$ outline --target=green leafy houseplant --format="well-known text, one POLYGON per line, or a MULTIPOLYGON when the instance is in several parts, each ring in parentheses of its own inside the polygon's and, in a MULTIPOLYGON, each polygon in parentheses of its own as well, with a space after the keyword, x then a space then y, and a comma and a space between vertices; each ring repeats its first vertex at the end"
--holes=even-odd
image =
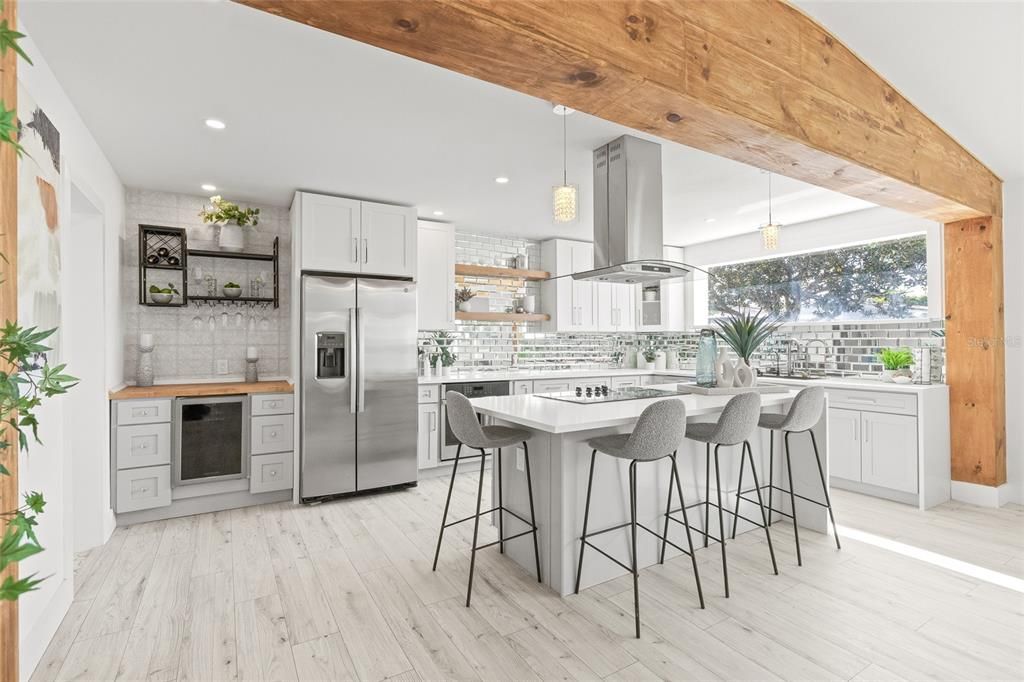
POLYGON ((646 363, 652 363, 656 361, 657 355, 657 350, 653 347, 649 347, 642 350, 642 355, 646 363))
POLYGON ((718 327, 717 334, 748 366, 751 358, 758 348, 781 326, 782 322, 777 316, 769 312, 761 311, 755 313, 747 312, 729 311, 725 316, 714 320, 718 327))
POLYGON ((907 348, 883 348, 877 356, 886 370, 900 370, 910 368, 914 363, 913 353, 907 348))
MULTIPOLYGON (((28 450, 28 434, 38 443, 38 423, 35 412, 45 399, 63 394, 76 383, 76 378, 63 373, 66 365, 49 366, 45 354, 52 349, 43 342, 56 331, 21 327, 16 322, 6 321, 0 333, 0 451, 18 453, 7 438, 16 432, 18 449, 28 450)), ((0 498, 0 520, 3 526, 0 541, 0 573, 11 565, 44 551, 34 531, 46 503, 42 493, 33 491, 25 494, 21 505, 9 510, 9 500, 0 498)), ((0 99, 0 144, 11 145, 19 157, 25 152, 18 141, 18 127, 15 109, 7 109, 6 104, 0 99)), ((14 601, 25 593, 36 589, 43 579, 30 575, 16 579, 8 574, 0 584, 0 601, 14 601)), ((17 43, 24 35, 11 27, 6 19, 0 22, 0 58, 10 49, 31 65, 31 61, 17 43)), ((11 472, 0 462, 0 476, 10 476, 11 472)), ((4 5, 0 0, 0 13, 4 5)))
POLYGON ((455 341, 455 337, 447 331, 436 331, 434 334, 434 342, 438 349, 439 357, 442 367, 451 367, 457 359, 457 355, 452 352, 451 347, 455 341))
POLYGON ((209 198, 212 208, 208 209, 204 208, 199 214, 204 223, 233 223, 243 227, 251 225, 256 227, 259 219, 260 209, 249 208, 243 209, 233 202, 227 201, 218 195, 209 198))

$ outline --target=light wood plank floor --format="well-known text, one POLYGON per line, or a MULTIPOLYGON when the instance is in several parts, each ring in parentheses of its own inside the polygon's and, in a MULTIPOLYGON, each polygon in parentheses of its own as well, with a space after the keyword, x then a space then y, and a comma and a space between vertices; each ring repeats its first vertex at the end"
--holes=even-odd
MULTIPOLYGON (((76 599, 31 680, 87 680, 594 679, 1020 679, 1024 674, 1024 594, 864 542, 847 539, 838 553, 829 537, 803 532, 804 567, 797 568, 790 525, 773 525, 781 576, 772 576, 762 533, 747 533, 728 545, 732 598, 724 599, 718 548, 698 552, 708 609, 698 610, 690 567, 685 556, 641 572, 642 640, 633 639, 631 580, 623 576, 563 600, 491 549, 479 553, 472 609, 463 608, 471 523, 449 530, 436 574, 429 569, 448 480, 428 479, 413 489, 305 507, 278 504, 120 528, 106 545, 76 557, 76 599)), ((835 493, 839 523, 1016 577, 1024 576, 1024 508, 984 509, 950 503, 930 512, 847 493, 835 493)), ((475 476, 458 477, 452 513, 467 516, 474 506, 475 476)), ((495 539, 494 528, 481 526, 486 540, 495 539)))

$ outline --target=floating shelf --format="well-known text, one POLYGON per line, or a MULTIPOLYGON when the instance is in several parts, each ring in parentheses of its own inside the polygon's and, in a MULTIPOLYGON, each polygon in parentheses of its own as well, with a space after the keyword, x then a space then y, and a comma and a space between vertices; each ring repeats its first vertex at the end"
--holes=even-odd
POLYGON ((462 321, 505 322, 517 323, 518 322, 541 322, 550 320, 550 316, 546 314, 512 313, 484 312, 466 312, 458 311, 456 314, 456 319, 462 321))
POLYGON ((455 274, 459 275, 475 277, 517 279, 531 281, 547 280, 550 276, 550 272, 535 270, 523 270, 504 267, 457 263, 455 267, 455 274))

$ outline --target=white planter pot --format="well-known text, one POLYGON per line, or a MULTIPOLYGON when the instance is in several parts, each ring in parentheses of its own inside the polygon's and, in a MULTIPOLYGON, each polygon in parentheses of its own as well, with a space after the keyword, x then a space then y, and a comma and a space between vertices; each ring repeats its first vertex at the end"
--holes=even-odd
POLYGON ((441 371, 441 376, 443 377, 447 377, 451 375, 451 367, 449 366, 442 366, 441 371))
POLYGON ((655 366, 655 370, 665 370, 667 367, 667 353, 660 351, 656 353, 655 366))
POLYGON ((244 250, 245 244, 245 238, 244 229, 238 225, 233 223, 220 224, 218 240, 219 248, 224 251, 235 252, 240 252, 244 250))
POLYGON ((656 366, 656 362, 649 362, 643 361, 640 363, 640 368, 646 370, 651 371, 655 370, 656 366))

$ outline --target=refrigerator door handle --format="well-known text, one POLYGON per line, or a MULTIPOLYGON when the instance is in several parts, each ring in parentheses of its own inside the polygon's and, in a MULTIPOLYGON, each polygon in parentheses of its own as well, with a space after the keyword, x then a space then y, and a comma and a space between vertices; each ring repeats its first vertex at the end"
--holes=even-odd
POLYGON ((365 409, 365 345, 364 341, 365 331, 365 320, 362 313, 362 309, 357 307, 355 310, 355 316, 357 327, 356 332, 357 354, 357 362, 358 368, 356 382, 358 385, 358 412, 363 412, 365 409))
POLYGON ((354 415, 357 411, 357 394, 356 377, 354 373, 357 371, 357 360, 353 358, 353 340, 356 339, 357 327, 357 308, 349 308, 349 339, 347 353, 347 374, 350 386, 350 413, 354 415))

